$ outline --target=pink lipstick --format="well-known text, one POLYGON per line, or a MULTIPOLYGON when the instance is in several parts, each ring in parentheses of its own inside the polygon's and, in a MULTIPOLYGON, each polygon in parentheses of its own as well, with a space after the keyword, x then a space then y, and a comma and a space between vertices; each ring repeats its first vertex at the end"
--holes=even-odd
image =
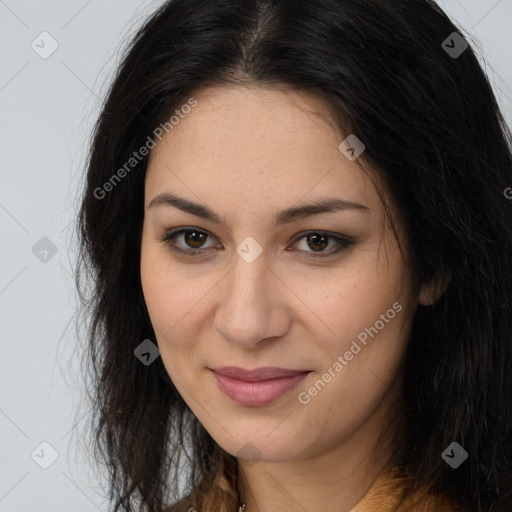
POLYGON ((272 403, 298 385, 310 372, 309 370, 303 371, 292 370, 276 367, 264 367, 251 370, 247 370, 237 367, 220 367, 211 370, 221 391, 238 404, 248 406, 262 406, 272 403))

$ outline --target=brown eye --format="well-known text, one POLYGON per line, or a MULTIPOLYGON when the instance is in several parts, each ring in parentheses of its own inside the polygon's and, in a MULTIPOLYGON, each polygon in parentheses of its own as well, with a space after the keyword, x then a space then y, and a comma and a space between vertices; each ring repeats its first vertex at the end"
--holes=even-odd
POLYGON ((322 250, 328 245, 328 237, 321 235, 316 234, 308 236, 307 235, 306 239, 308 246, 316 251, 317 249, 322 250))
POLYGON ((306 257, 316 258, 314 257, 329 257, 354 244, 354 241, 350 238, 346 236, 336 234, 336 235, 321 231, 304 233, 303 232, 302 236, 297 238, 296 243, 300 241, 304 240, 302 252, 308 253, 306 257), (334 248, 327 250, 323 250, 333 241, 334 248))
POLYGON ((195 231, 189 231, 184 234, 184 240, 187 245, 193 248, 200 248, 204 242, 207 236, 203 233, 195 231))
POLYGON ((206 240, 211 237, 205 232, 196 228, 184 228, 165 234, 160 240, 167 245, 173 250, 182 254, 194 256, 199 255, 214 247, 215 246, 204 246, 206 240))
MULTIPOLYGON (((331 256, 354 244, 352 239, 343 235, 336 235, 321 231, 314 231, 301 234, 293 244, 298 244, 299 241, 305 241, 304 248, 300 249, 298 253, 306 253, 306 258, 327 257, 331 256), (329 250, 324 250, 332 243, 334 247, 329 250)), ((187 256, 200 256, 205 254, 216 248, 216 245, 204 246, 207 239, 212 237, 206 232, 197 228, 182 228, 166 234, 159 239, 174 251, 187 256)))

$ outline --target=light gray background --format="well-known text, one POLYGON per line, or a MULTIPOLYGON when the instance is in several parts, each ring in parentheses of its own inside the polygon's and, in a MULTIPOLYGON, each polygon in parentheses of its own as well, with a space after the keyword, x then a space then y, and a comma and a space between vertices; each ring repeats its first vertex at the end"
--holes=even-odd
MULTIPOLYGON (((162 1, 100 0, 0 0, 0 38, 2 58, 0 72, 0 220, 1 236, 0 267, 0 318, 2 333, 0 366, 0 512, 58 512, 107 510, 106 501, 95 491, 98 483, 84 454, 75 448, 85 409, 77 416, 81 385, 77 355, 73 353, 76 338, 73 317, 76 302, 72 268, 74 257, 71 227, 77 208, 77 191, 82 182, 84 162, 91 128, 125 40, 162 1), (30 45, 44 30, 58 42, 58 49, 46 59, 41 58, 30 45), (58 252, 44 263, 33 254, 32 247, 43 237, 50 238, 58 252), (50 462, 52 451, 41 442, 48 442, 59 455, 54 463, 45 470, 38 465, 50 462)), ((509 123, 512 119, 512 63, 510 57, 512 46, 512 0, 441 0, 440 6, 476 39, 474 48, 483 59, 500 104, 509 123)))

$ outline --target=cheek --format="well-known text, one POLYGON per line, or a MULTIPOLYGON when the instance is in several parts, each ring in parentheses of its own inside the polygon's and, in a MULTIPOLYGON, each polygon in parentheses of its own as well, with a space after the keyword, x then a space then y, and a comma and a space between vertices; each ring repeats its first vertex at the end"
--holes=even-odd
POLYGON ((320 322, 313 318, 310 323, 320 324, 323 335, 316 330, 311 338, 322 358, 321 376, 325 371, 325 380, 333 392, 335 388, 351 396, 378 393, 379 387, 392 381, 398 371, 408 341, 416 304, 415 296, 408 283, 400 258, 389 259, 389 266, 377 265, 375 253, 372 258, 358 260, 358 264, 342 270, 316 282, 322 286, 316 286, 304 279, 297 295, 308 298, 307 303, 320 322))
POLYGON ((189 280, 179 272, 176 266, 172 264, 171 260, 157 244, 143 237, 141 253, 141 281, 144 297, 151 321, 156 333, 161 335, 171 330, 193 305, 196 294, 200 292, 200 286, 195 280, 189 280))
POLYGON ((328 317, 329 311, 324 316, 331 332, 317 344, 319 353, 323 353, 320 377, 326 382, 336 381, 333 387, 339 386, 362 391, 370 383, 389 383, 394 377, 401 363, 408 340, 412 321, 411 309, 406 307, 398 300, 391 299, 380 302, 346 305, 342 305, 328 317))
POLYGON ((178 375, 184 371, 183 360, 196 360, 200 337, 199 333, 207 314, 206 308, 208 305, 207 296, 214 286, 217 280, 205 273, 202 277, 198 276, 197 267, 177 264, 173 264, 171 260, 157 244, 147 244, 143 242, 141 253, 141 281, 144 298, 152 325, 164 364, 169 374, 178 375))
POLYGON ((381 310, 377 309, 364 313, 357 319, 337 322, 339 337, 330 343, 324 340, 317 353, 322 353, 322 363, 314 380, 310 382, 310 386, 301 389, 302 393, 299 398, 301 404, 305 404, 303 410, 305 427, 320 426, 327 436, 337 437, 336 432, 349 432, 361 424, 376 410, 398 375, 407 344, 412 318, 412 311, 401 304, 402 310, 396 301, 381 310), (339 325, 352 323, 347 329, 343 330, 339 325), (382 313, 387 321, 379 319, 382 313))
POLYGON ((400 276, 394 272, 377 272, 375 259, 367 262, 362 261, 349 267, 344 267, 333 272, 318 274, 310 279, 289 275, 284 280, 293 283, 293 292, 310 311, 305 311, 305 318, 310 318, 309 325, 313 322, 318 323, 318 327, 338 338, 346 339, 357 335, 361 330, 372 325, 397 301, 402 301, 400 289, 397 285, 400 276))
POLYGON ((153 327, 155 331, 160 331, 164 326, 166 311, 169 311, 169 303, 173 296, 168 282, 170 274, 166 273, 164 263, 157 258, 157 252, 150 241, 143 235, 141 251, 141 262, 140 273, 142 289, 144 298, 153 327))

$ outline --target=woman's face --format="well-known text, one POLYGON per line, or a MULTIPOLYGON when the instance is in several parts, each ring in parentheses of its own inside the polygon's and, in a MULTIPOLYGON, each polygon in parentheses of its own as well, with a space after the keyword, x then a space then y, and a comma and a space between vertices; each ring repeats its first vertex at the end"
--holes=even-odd
MULTIPOLYGON (((210 88, 195 96, 198 105, 181 111, 180 119, 151 152, 145 184, 145 212, 141 252, 141 275, 143 292, 164 366, 183 399, 216 441, 232 455, 270 461, 298 460, 323 452, 354 438, 354 434, 365 432, 366 441, 381 430, 399 385, 400 368, 420 290, 414 284, 371 179, 338 148, 347 135, 341 137, 329 122, 325 106, 313 97, 264 88, 210 88), (269 380, 270 374, 255 377, 268 383, 249 383, 221 376, 212 370, 229 366, 250 370, 267 366, 302 372, 298 376, 269 380), (329 200, 339 202, 336 208, 318 207, 300 208, 329 200), (163 238, 171 232, 188 228, 165 242, 163 238), (162 194, 171 194, 182 201, 166 201, 162 194)), ((399 219, 394 216, 402 237, 399 219)))

